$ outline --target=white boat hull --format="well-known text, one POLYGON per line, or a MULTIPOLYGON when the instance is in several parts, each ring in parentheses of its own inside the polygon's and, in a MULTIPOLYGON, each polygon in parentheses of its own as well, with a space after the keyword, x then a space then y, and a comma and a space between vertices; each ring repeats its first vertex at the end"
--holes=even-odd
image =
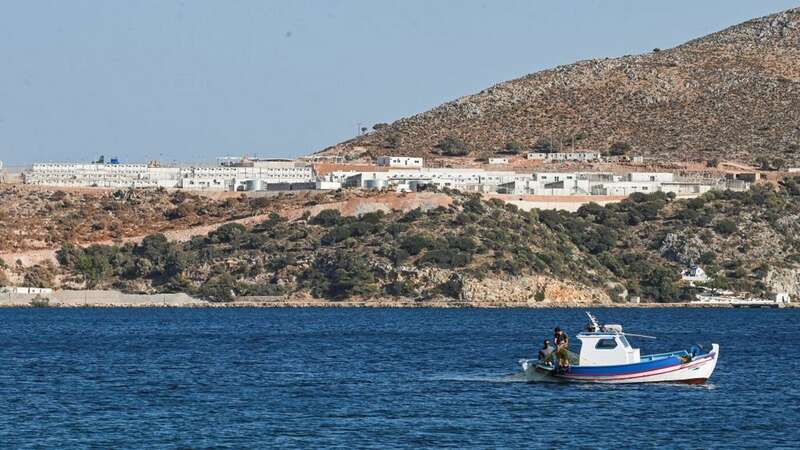
POLYGON ((711 376, 716 366, 719 355, 719 344, 712 344, 712 349, 709 353, 698 356, 687 362, 648 370, 636 370, 615 374, 591 374, 569 373, 557 373, 551 368, 536 365, 536 361, 526 360, 522 361, 524 373, 530 381, 541 380, 543 374, 556 381, 571 382, 600 383, 616 384, 625 383, 678 383, 701 384, 706 382, 711 376))

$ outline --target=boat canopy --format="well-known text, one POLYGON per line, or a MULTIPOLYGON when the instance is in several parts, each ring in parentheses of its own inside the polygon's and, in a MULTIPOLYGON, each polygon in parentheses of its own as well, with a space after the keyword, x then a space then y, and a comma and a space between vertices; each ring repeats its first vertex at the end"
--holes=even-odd
POLYGON ((575 337, 581 341, 580 360, 579 364, 582 366, 599 366, 629 364, 640 362, 640 349, 632 347, 624 334, 615 330, 613 331, 581 332, 575 337))

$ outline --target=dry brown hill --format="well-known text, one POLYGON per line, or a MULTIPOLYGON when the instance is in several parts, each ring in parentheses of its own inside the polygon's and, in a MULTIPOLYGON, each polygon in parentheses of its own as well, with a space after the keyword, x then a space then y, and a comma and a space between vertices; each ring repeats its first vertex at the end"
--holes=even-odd
POLYGON ((499 151, 509 142, 517 141, 525 151, 541 139, 548 139, 558 148, 576 147, 604 150, 617 140, 631 144, 635 152, 663 160, 708 159, 714 157, 751 162, 761 155, 796 165, 800 160, 800 7, 787 11, 749 21, 672 48, 635 56, 584 61, 543 71, 497 85, 414 116, 402 119, 365 135, 329 148, 322 152, 356 156, 375 156, 379 154, 404 154, 431 157, 438 153, 437 146, 448 135, 464 140, 471 150, 470 158, 485 157, 499 151))

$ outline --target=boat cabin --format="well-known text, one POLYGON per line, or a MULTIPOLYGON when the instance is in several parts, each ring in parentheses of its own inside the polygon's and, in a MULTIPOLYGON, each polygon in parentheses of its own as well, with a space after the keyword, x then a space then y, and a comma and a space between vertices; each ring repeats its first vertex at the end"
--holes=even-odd
POLYGON ((580 340, 581 344, 579 365, 584 366, 598 366, 631 364, 640 362, 640 349, 631 346, 625 335, 607 325, 604 327, 604 331, 588 332, 582 332, 576 335, 576 338, 580 340))

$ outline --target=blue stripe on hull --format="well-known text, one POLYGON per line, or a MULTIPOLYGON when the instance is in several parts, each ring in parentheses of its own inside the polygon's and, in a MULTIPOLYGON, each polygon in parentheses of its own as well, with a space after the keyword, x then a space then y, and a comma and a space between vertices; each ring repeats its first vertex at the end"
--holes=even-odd
POLYGON ((572 366, 566 375, 587 376, 608 376, 632 374, 660 369, 681 364, 683 361, 678 357, 674 356, 660 359, 631 364, 616 365, 608 366, 572 366))

